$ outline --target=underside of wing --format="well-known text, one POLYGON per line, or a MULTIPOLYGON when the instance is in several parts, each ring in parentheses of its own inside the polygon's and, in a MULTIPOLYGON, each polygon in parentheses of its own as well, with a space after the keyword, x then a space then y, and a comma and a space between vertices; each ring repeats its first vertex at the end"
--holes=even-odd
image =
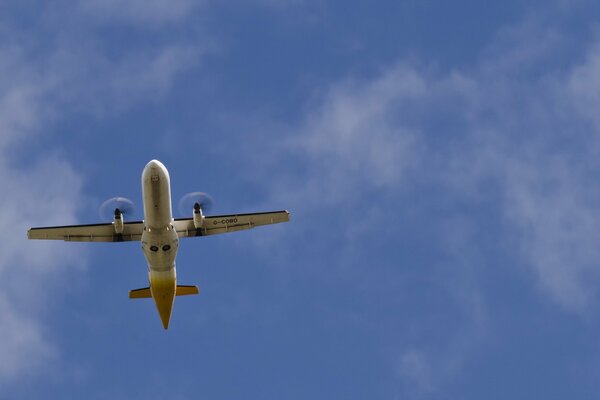
POLYGON ((256 213, 230 215, 210 216, 206 216, 201 227, 196 229, 192 218, 188 218, 176 219, 173 224, 180 238, 186 237, 205 236, 217 234, 233 232, 252 228, 259 226, 280 223, 289 221, 289 211, 280 211, 256 213))
POLYGON ((68 241, 91 242, 111 242, 134 241, 140 241, 144 226, 142 221, 137 221, 133 222, 127 222, 123 224, 123 233, 116 233, 115 228, 113 223, 96 224, 88 225, 77 225, 49 227, 30 228, 27 233, 29 239, 61 240, 68 241))

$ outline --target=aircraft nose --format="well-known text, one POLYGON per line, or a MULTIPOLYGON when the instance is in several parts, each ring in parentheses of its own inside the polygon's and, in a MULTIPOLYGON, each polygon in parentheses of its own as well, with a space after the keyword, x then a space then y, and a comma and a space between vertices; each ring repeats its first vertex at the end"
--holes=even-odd
POLYGON ((146 168, 164 168, 164 165, 159 161, 155 159, 153 159, 147 163, 146 168))
POLYGON ((160 161, 153 159, 147 163, 142 173, 142 184, 143 186, 148 183, 156 183, 162 181, 168 182, 170 180, 168 171, 164 165, 160 161))

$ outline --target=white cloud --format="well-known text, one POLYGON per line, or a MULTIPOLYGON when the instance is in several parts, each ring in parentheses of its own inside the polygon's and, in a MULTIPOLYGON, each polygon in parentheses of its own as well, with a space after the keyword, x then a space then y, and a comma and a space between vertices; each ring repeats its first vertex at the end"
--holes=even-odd
POLYGON ((506 214, 520 230, 522 251, 529 260, 538 278, 542 288, 550 294, 556 301, 567 309, 579 313, 585 314, 592 310, 598 299, 596 285, 600 279, 600 251, 597 240, 600 231, 598 186, 585 172, 561 159, 556 160, 541 158, 533 163, 516 160, 506 167, 506 214))
POLYGON ((170 88, 175 76, 197 64, 200 54, 200 49, 191 46, 171 45, 166 47, 160 48, 158 52, 141 54, 117 65, 118 70, 112 72, 113 77, 108 79, 110 83, 110 90, 114 92, 119 99, 126 98, 133 93, 136 101, 144 97, 156 100, 164 95, 170 88))
POLYGON ((572 70, 567 79, 567 88, 566 92, 568 99, 575 106, 575 110, 581 113, 587 119, 593 122, 596 130, 600 129, 600 117, 595 107, 600 103, 600 63, 600 39, 598 43, 594 44, 588 51, 583 62, 572 70))
MULTIPOLYGON (((0 179, 3 183, 3 193, 0 199, 0 224, 5 228, 0 243, 0 323, 3 328, 0 334, 0 352, 3 356, 0 362, 0 382, 6 382, 24 375, 33 375, 38 367, 57 357, 58 352, 53 344, 52 336, 47 334, 42 316, 47 312, 46 300, 65 282, 62 278, 85 265, 85 259, 81 249, 75 248, 66 256, 57 243, 27 241, 26 230, 32 226, 74 223, 78 204, 82 203, 81 176, 67 163, 55 157, 46 156, 33 160, 24 160, 13 157, 15 150, 13 145, 0 146, 0 179)), ((8 110, 18 109, 36 108, 36 102, 43 99, 34 97, 24 101, 20 100, 8 110)), ((27 133, 22 130, 0 131, 1 135, 27 133)), ((4 110, 0 110, 0 117, 6 115, 4 110)), ((34 139, 34 134, 29 130, 28 135, 34 139)), ((39 116, 34 117, 41 123, 39 116)), ((17 154, 24 155, 19 150, 17 154)))
MULTIPOLYGON (((354 195, 376 190, 381 199, 397 198, 421 185, 435 185, 438 196, 446 197, 448 201, 486 201, 511 222, 515 234, 522 238, 519 250, 534 272, 543 291, 567 310, 584 313, 597 301, 596 287, 600 280, 599 252, 595 238, 600 237, 600 223, 596 223, 599 186, 592 172, 600 167, 593 150, 598 148, 598 129, 597 110, 600 105, 599 44, 592 43, 583 62, 565 70, 546 63, 549 55, 560 52, 562 40, 555 41, 555 47, 541 50, 537 44, 540 34, 516 28, 506 30, 508 37, 502 36, 478 66, 468 72, 452 71, 440 74, 403 63, 383 71, 380 76, 368 81, 346 80, 328 90, 300 128, 288 139, 286 155, 293 155, 302 165, 302 176, 285 176, 273 190, 277 200, 296 210, 316 210, 324 206, 342 206, 338 212, 352 214, 356 209, 346 205, 360 205, 363 216, 378 206, 378 201, 364 205, 364 196, 354 195), (499 188, 500 197, 488 198, 481 192, 482 182, 491 182, 499 188), (531 76, 519 69, 542 69, 543 73, 531 76), (519 51, 506 44, 507 40, 519 42, 519 51), (491 57, 503 61, 491 69, 491 57), (534 49, 528 54, 529 41, 534 49)), ((541 27, 544 37, 560 37, 545 27, 541 27)), ((384 224, 370 219, 370 226, 379 231, 384 224)))
POLYGON ((300 132, 285 143, 284 151, 300 159, 307 167, 306 174, 301 185, 276 189, 286 206, 294 208, 301 207, 331 206, 346 202, 352 202, 357 187, 390 189, 400 184, 407 171, 416 163, 420 153, 417 147, 417 135, 409 125, 402 125, 401 109, 405 106, 426 96, 426 82, 413 68, 400 67, 391 70, 372 82, 365 84, 350 80, 336 85, 329 90, 318 109, 309 115, 305 125, 300 132))
POLYGON ((433 387, 433 380, 431 368, 432 368, 431 363, 428 359, 427 355, 421 351, 416 349, 409 349, 401 355, 397 372, 401 375, 403 379, 408 379, 412 381, 423 391, 430 391, 433 387))
POLYGON ((10 301, 0 293, 0 323, 3 328, 0 332, 0 349, 2 356, 0 363, 0 382, 13 379, 21 375, 31 374, 31 370, 55 358, 56 350, 47 340, 44 336, 43 329, 38 321, 15 307, 14 301, 10 301))
POLYGON ((0 147, 4 147, 10 143, 26 139, 31 132, 39 126, 40 120, 47 119, 51 112, 40 99, 49 88, 51 79, 43 79, 37 71, 26 63, 22 48, 14 45, 0 46, 0 76, 4 77, 0 82, 0 121, 0 147))
POLYGON ((101 45, 82 47, 78 44, 63 40, 59 42, 56 51, 48 55, 46 70, 49 75, 54 77, 54 84, 56 100, 70 105, 72 110, 100 115, 123 110, 140 101, 160 101, 170 89, 173 82, 178 75, 198 64, 202 53, 201 48, 183 43, 166 43, 155 48, 141 48, 126 53, 115 59, 107 55, 101 45))
POLYGON ((193 0, 86 0, 80 1, 80 8, 86 15, 88 19, 95 20, 101 23, 124 23, 137 25, 139 27, 148 27, 161 26, 165 24, 179 22, 189 16, 198 6, 203 4, 203 1, 193 0))

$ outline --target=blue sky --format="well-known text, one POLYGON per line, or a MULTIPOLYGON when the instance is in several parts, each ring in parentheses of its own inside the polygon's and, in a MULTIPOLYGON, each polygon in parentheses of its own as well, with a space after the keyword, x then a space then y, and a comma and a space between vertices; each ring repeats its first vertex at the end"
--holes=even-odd
POLYGON ((0 399, 30 398, 144 399, 148 398, 349 399, 593 399, 600 389, 599 247, 600 57, 600 6, 588 0, 508 1, 492 5, 473 1, 317 2, 297 0, 223 1, 165 0, 15 1, 0 3, 0 206, 0 220, 6 228, 0 244, 0 399), (200 285, 200 297, 177 299, 169 331, 164 332, 152 302, 127 300, 127 290, 146 286, 146 263, 136 243, 94 244, 28 242, 25 233, 29 226, 98 222, 98 207, 105 199, 119 195, 141 202, 140 175, 146 161, 160 158, 171 173, 174 202, 189 191, 206 191, 216 199, 215 214, 289 209, 294 217, 290 224, 182 242, 178 258, 179 283, 200 285))

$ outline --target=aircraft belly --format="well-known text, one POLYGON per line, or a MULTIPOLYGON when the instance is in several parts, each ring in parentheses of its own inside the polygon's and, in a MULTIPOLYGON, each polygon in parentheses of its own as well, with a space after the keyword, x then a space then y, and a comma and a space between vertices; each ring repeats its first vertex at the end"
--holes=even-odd
POLYGON ((163 228, 159 233, 157 229, 147 229, 142 235, 141 241, 142 249, 148 264, 150 270, 164 270, 169 269, 174 266, 178 250, 179 239, 175 230, 170 227, 166 228, 163 228))

